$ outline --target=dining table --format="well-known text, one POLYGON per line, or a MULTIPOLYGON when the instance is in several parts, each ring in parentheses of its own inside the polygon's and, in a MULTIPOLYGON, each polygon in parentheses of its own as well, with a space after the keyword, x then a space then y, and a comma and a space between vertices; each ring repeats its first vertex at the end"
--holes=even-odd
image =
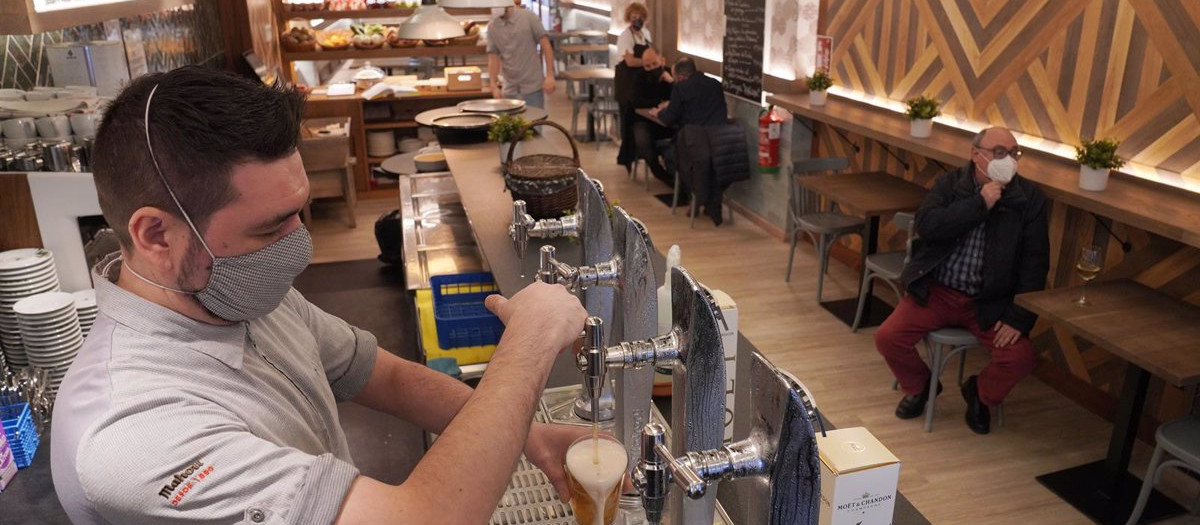
MULTIPOLYGON (((1097 522, 1107 525, 1125 523, 1136 501, 1142 481, 1127 471, 1151 377, 1159 377, 1167 384, 1184 389, 1200 383, 1200 353, 1195 352, 1200 336, 1200 307, 1130 279, 1115 279, 1085 284, 1086 288, 1064 287, 1016 295, 1014 302, 1126 361, 1124 380, 1120 388, 1107 455, 1104 459, 1038 476, 1037 480, 1057 495, 1097 522), (1087 304, 1082 306, 1075 301, 1086 294, 1087 304)), ((1182 507, 1155 491, 1150 498, 1139 523, 1149 523, 1183 513, 1182 507)))
MULTIPOLYGON (((863 234, 860 268, 865 269, 866 258, 877 251, 880 217, 899 212, 916 210, 924 200, 929 190, 921 186, 883 171, 871 171, 794 177, 795 182, 801 186, 820 195, 846 209, 862 215, 866 221, 866 228, 863 234)), ((891 313, 891 306, 874 296, 872 282, 862 282, 864 274, 860 273, 859 291, 863 285, 868 287, 867 300, 859 327, 878 326, 891 313)), ((858 301, 856 292, 855 297, 823 301, 821 306, 848 325, 852 325, 856 314, 858 301)))

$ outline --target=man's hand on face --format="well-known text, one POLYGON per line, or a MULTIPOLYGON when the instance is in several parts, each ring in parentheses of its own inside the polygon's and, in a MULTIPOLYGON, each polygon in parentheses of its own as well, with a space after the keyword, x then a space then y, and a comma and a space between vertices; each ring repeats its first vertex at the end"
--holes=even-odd
POLYGON ((508 299, 498 294, 488 296, 484 305, 501 319, 508 331, 545 341, 553 348, 560 350, 569 346, 579 338, 587 314, 577 298, 560 285, 535 282, 529 285, 508 299))
POLYGON ((1003 189, 1003 185, 994 181, 989 181, 983 185, 980 191, 980 195, 984 198, 986 206, 988 210, 992 209, 995 204, 999 199, 1003 189))

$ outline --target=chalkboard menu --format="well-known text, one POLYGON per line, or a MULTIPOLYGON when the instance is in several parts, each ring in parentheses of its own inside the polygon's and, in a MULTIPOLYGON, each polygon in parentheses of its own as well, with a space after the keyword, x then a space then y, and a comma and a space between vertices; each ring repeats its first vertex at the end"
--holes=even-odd
POLYGON ((764 48, 765 11, 765 0, 725 0, 726 28, 723 49, 723 63, 722 80, 724 92, 756 102, 761 101, 764 48))

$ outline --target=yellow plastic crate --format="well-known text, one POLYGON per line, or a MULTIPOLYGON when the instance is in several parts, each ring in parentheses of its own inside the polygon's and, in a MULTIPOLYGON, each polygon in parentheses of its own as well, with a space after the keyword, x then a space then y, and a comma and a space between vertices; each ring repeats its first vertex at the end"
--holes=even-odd
POLYGON ((460 366, 488 362, 496 349, 496 345, 462 347, 449 349, 439 347, 433 306, 432 289, 419 289, 416 293, 416 302, 418 313, 421 344, 424 352, 426 361, 437 358, 448 357, 455 358, 460 366))

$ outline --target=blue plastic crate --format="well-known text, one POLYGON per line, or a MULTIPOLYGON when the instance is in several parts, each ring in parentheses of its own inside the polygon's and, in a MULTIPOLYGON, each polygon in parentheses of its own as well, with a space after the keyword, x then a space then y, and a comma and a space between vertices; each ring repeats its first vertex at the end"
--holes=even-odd
POLYGON ((7 440, 13 454, 16 465, 20 469, 26 468, 31 464, 40 440, 34 425, 33 416, 28 403, 23 402, 0 407, 0 417, 7 440))
POLYGON ((488 295, 500 293, 491 273, 483 272, 436 276, 431 277, 430 282, 433 295, 434 315, 439 345, 446 349, 462 347, 494 345, 498 342, 503 331, 503 325, 499 319, 485 308, 484 300, 488 295))

